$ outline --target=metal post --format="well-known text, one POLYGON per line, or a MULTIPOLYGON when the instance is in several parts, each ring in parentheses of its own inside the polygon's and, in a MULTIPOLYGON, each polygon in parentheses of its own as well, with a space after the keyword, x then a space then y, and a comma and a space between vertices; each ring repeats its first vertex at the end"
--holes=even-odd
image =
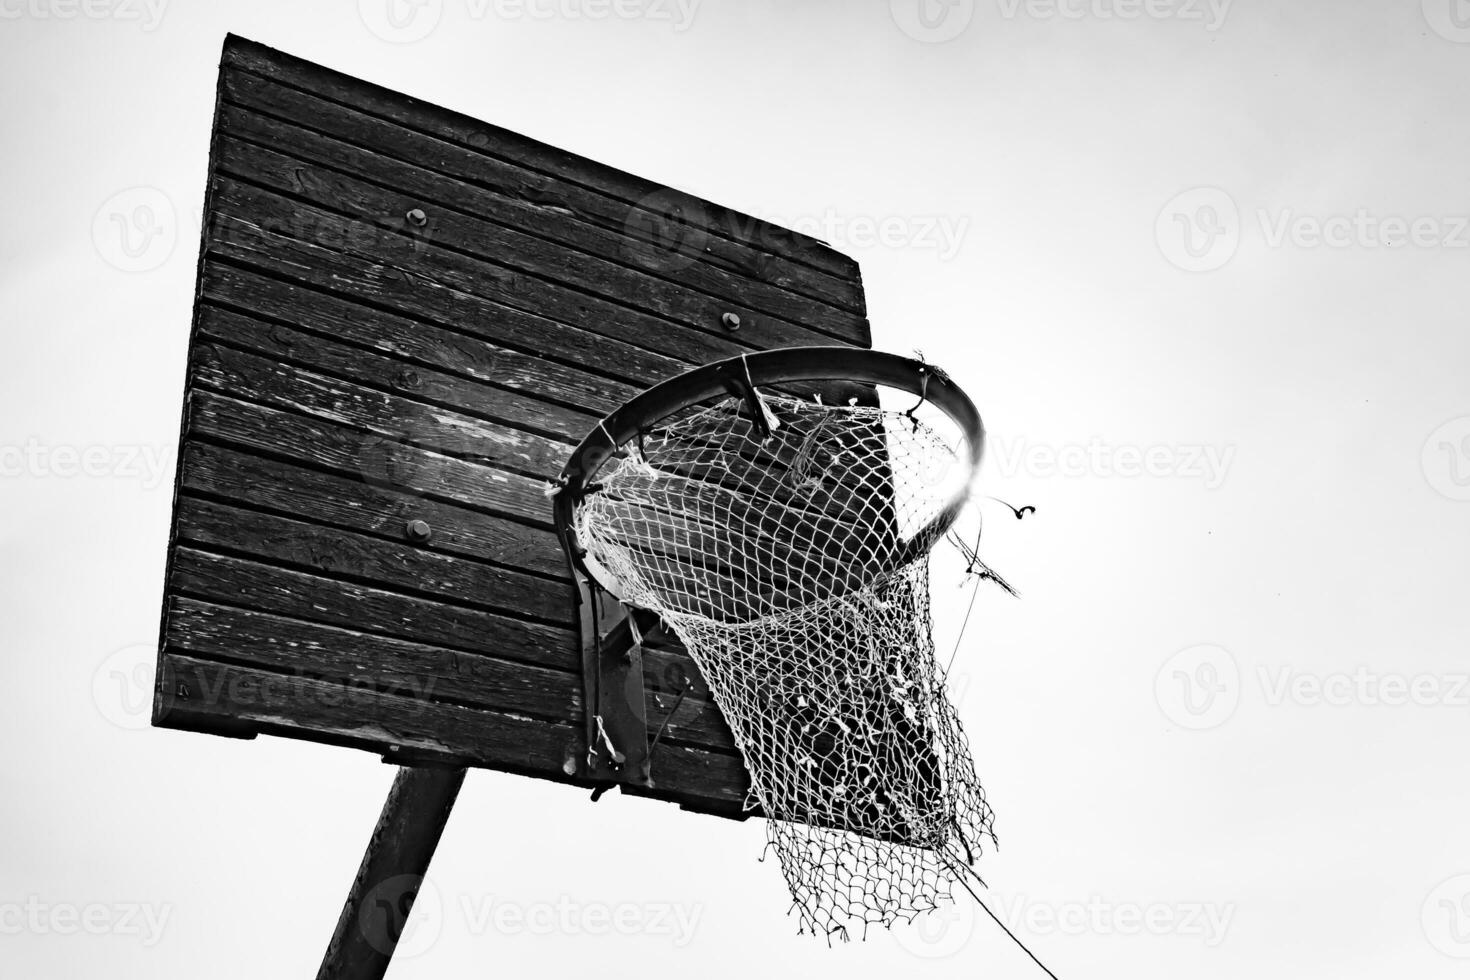
POLYGON ((463 768, 402 767, 396 775, 317 976, 317 980, 382 980, 467 771, 463 768))

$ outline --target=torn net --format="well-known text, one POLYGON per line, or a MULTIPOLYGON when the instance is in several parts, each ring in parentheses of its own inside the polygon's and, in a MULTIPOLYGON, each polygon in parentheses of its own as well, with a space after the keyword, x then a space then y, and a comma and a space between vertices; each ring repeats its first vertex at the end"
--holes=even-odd
POLYGON ((993 838, 992 818, 935 656, 930 619, 927 553, 943 530, 930 525, 964 490, 970 473, 963 439, 948 441, 910 412, 765 396, 765 407, 778 426, 765 440, 746 417, 747 403, 735 397, 664 422, 606 467, 573 518, 578 539, 623 602, 659 613, 678 634, 705 678, 742 752, 751 783, 751 803, 767 816, 768 846, 778 857, 803 929, 846 938, 851 925, 888 924, 934 908, 979 855, 981 838, 993 838))

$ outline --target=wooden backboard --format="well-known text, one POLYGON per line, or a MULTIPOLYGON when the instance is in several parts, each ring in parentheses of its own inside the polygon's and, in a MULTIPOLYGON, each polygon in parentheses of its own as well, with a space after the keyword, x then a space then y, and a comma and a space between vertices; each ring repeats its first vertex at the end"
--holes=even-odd
MULTIPOLYGON (((815 344, 870 345, 857 264, 821 243, 500 129, 231 36, 221 65, 166 585, 154 724, 242 737, 268 733, 368 749, 394 761, 463 763, 589 786, 580 654, 572 586, 553 531, 546 485, 596 420, 641 389, 697 365, 749 350, 815 344)), ((638 791, 701 811, 737 815, 747 780, 725 724, 687 655, 669 638, 642 658, 647 725, 661 726, 685 677, 693 683, 651 756, 652 786, 638 791)))

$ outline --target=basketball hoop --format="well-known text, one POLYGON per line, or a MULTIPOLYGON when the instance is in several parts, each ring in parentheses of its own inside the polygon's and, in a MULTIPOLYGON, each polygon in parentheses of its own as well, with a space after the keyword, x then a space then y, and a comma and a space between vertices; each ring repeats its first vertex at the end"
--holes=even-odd
POLYGON ((930 627, 928 553, 953 525, 967 499, 985 437, 972 401, 940 370, 915 360, 859 349, 814 347, 754 353, 701 367, 641 393, 604 419, 573 452, 555 496, 555 524, 585 597, 611 592, 624 606, 654 612, 683 640, 731 728, 751 779, 750 804, 768 816, 768 845, 779 857, 803 930, 846 938, 852 924, 888 924, 934 908, 976 860, 993 821, 936 659, 930 627), (772 390, 805 382, 856 382, 868 396, 842 405, 772 390), (907 410, 885 406, 879 388, 921 399, 907 410), (939 418, 918 417, 924 404, 938 410, 939 418))

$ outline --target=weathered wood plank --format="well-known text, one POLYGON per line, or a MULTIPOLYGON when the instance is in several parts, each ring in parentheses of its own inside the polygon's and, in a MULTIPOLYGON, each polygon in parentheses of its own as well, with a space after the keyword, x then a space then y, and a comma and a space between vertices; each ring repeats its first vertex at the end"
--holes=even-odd
MULTIPOLYGON (((747 280, 733 280, 721 295, 710 295, 587 251, 585 240, 573 246, 526 233, 491 220, 504 211, 506 202, 462 183, 441 180, 436 187, 425 169, 360 152, 348 154, 347 173, 318 162, 311 150, 322 138, 308 131, 288 128, 245 113, 228 111, 223 115, 226 133, 244 132, 275 143, 275 148, 231 136, 222 138, 217 148, 222 172, 306 201, 371 230, 370 239, 395 233, 415 242, 455 250, 680 323, 754 348, 849 343, 865 339, 866 325, 860 317, 774 290, 768 291, 788 299, 754 308, 763 285, 747 280), (402 216, 415 206, 427 210, 424 228, 411 226, 402 216), (727 311, 742 317, 739 333, 728 334, 719 317, 727 311), (429 196, 411 193, 416 185, 431 184, 429 196)), ((612 240, 601 247, 604 252, 626 251, 628 240, 603 233, 612 240)))
MULTIPOLYGON (((525 313, 546 317, 560 324, 649 351, 666 353, 692 365, 737 355, 749 348, 724 337, 704 333, 636 309, 573 290, 522 272, 438 246, 432 239, 411 237, 380 229, 370 224, 360 225, 357 232, 321 234, 321 230, 342 228, 345 219, 315 205, 224 176, 215 177, 214 204, 220 214, 256 224, 267 231, 272 241, 297 236, 361 261, 385 262, 403 271, 414 284, 429 283, 525 313)), ((718 322, 719 308, 711 303, 710 322, 718 322)))
POLYGON ((169 601, 165 638, 169 648, 208 659, 251 663, 266 669, 395 693, 425 701, 443 701, 537 716, 568 724, 582 724, 581 674, 496 659, 299 619, 185 598, 176 598, 169 601))
POLYGON ((288 324, 307 332, 486 384, 491 391, 510 391, 546 400, 560 400, 560 404, 600 419, 633 396, 642 388, 530 354, 490 343, 457 325, 453 330, 377 308, 367 309, 351 300, 219 262, 209 262, 202 269, 202 300, 233 312, 288 324))
MULTIPOLYGON (((362 428, 499 471, 551 479, 563 468, 572 444, 568 437, 554 440, 501 423, 487 421, 421 401, 308 371, 219 343, 196 342, 191 360, 195 384, 233 396, 242 396, 289 411, 362 428)), ((416 372, 403 372, 378 362, 371 368, 364 367, 365 379, 416 394, 423 377, 416 372)), ((534 518, 547 508, 539 486, 532 481, 533 497, 526 515, 534 518)), ((311 348, 303 348, 303 354, 309 357, 311 348)))
MULTIPOLYGON (((430 700, 477 704, 482 695, 455 680, 455 671, 491 671, 490 678, 519 673, 529 683, 581 689, 580 655, 570 648, 572 629, 562 630, 345 581, 330 573, 322 577, 265 563, 197 550, 196 545, 217 546, 216 541, 200 542, 193 533, 179 550, 173 589, 188 614, 176 628, 197 637, 188 648, 199 654, 290 670, 293 647, 314 636, 318 646, 301 648, 297 666, 310 675, 325 675, 344 683, 365 678, 430 700), (412 662, 440 664, 417 687, 413 672, 400 658, 412 654, 412 662), (206 626, 198 622, 200 605, 225 607, 206 626), (539 644, 518 643, 520 632, 542 638, 539 644), (295 624, 273 635, 267 627, 295 624), (335 640, 343 644, 330 650, 317 648, 335 640), (420 624, 432 618, 432 626, 426 630, 420 624)), ((665 737, 722 752, 734 751, 731 736, 712 701, 691 693, 680 706, 665 737)), ((673 701, 655 701, 661 692, 647 691, 650 725, 656 732, 673 701)), ((176 622, 171 615, 168 628, 172 637, 176 622)), ((564 717, 581 724, 580 713, 564 717)))
POLYGON ((186 445, 179 490, 239 502, 325 525, 403 541, 410 521, 423 519, 433 531, 427 548, 556 579, 559 585, 571 589, 565 558, 553 532, 534 528, 467 508, 443 503, 363 480, 360 474, 339 476, 197 441, 186 445))
MULTIPOLYGON (((638 224, 629 220, 630 204, 642 211, 648 201, 669 190, 649 181, 499 128, 288 56, 243 39, 231 38, 226 45, 222 74, 235 67, 305 93, 313 94, 444 143, 427 152, 416 147, 406 159, 430 159, 438 170, 501 188, 527 201, 554 207, 612 228, 638 224), (501 172, 493 162, 508 163, 515 169, 501 172)), ((833 300, 861 313, 861 291, 849 288, 859 275, 855 261, 813 238, 707 202, 698 202, 709 258, 748 275, 808 293, 836 280, 850 285, 833 300)), ((371 133, 365 145, 393 146, 388 134, 371 128, 368 121, 358 121, 354 129, 371 133)))
POLYGON ((519 618, 532 618, 570 630, 569 585, 553 584, 534 576, 423 549, 407 541, 393 542, 185 495, 178 502, 177 535, 182 543, 244 556, 337 579, 344 577, 411 594, 423 594, 444 601, 519 618))
MULTIPOLYGON (((187 449, 182 490, 195 490, 285 511, 306 520, 280 520, 226 506, 216 507, 206 521, 197 515, 208 503, 186 497, 180 500, 180 540, 290 562, 305 570, 340 571, 345 548, 352 555, 366 546, 356 535, 325 535, 313 522, 345 522, 351 528, 401 539, 403 522, 416 516, 431 521, 434 548, 452 547, 478 558, 491 536, 482 531, 467 538, 465 528, 484 516, 456 508, 449 520, 439 513, 424 510, 425 502, 409 497, 397 517, 386 529, 370 510, 343 502, 350 499, 336 477, 225 451, 197 443, 187 449)), ((552 582, 511 573, 482 582, 475 576, 496 571, 489 568, 479 572, 469 562, 444 562, 445 557, 417 551, 403 560, 407 570, 382 570, 358 558, 358 574, 369 574, 382 583, 400 582, 414 588, 493 607, 506 603, 513 614, 522 602, 571 631, 574 627, 570 581, 552 582), (441 590, 411 566, 428 560, 461 584, 441 590)), ((710 709, 694 703, 709 700, 708 688, 685 650, 673 647, 645 652, 645 684, 651 693, 674 695, 688 683, 689 692, 680 715, 699 716, 710 709)), ((566 576, 560 548, 551 532, 540 533, 542 547, 531 551, 541 572, 566 576)), ((708 745, 729 747, 729 734, 716 715, 713 719, 698 717, 681 728, 704 733, 708 745)), ((525 562, 525 548, 514 559, 525 562)))
POLYGON ((354 256, 305 241, 272 233, 252 220, 216 212, 212 217, 213 231, 205 244, 207 257, 223 259, 287 281, 318 288, 352 300, 363 307, 362 316, 369 319, 378 308, 448 328, 459 328, 498 345, 603 374, 618 382, 643 388, 680 373, 694 364, 560 324, 554 320, 485 299, 442 284, 410 268, 385 261, 354 256))
POLYGON ((645 709, 650 739, 656 737, 661 727, 663 731, 662 739, 694 745, 707 750, 735 753, 733 737, 726 723, 712 702, 686 696, 683 700, 655 691, 645 691, 645 709))
POLYGON ((279 567, 266 562, 210 553, 188 545, 177 545, 168 586, 172 594, 402 639, 568 671, 582 669, 577 638, 572 631, 324 576, 279 567))
POLYGON ((155 720, 169 728, 193 715, 218 714, 248 722, 269 733, 284 730, 310 737, 306 730, 357 742, 378 752, 391 745, 484 762, 485 747, 494 746, 496 767, 570 781, 577 753, 586 751, 580 726, 560 725, 514 713, 492 711, 379 692, 367 687, 211 661, 166 649, 161 658, 162 677, 155 705, 155 720))
MULTIPOLYGON (((580 725, 561 725, 511 712, 499 712, 388 694, 334 682, 221 663, 165 649, 159 658, 160 676, 154 711, 155 725, 187 729, 206 727, 217 720, 248 725, 267 733, 356 746, 379 752, 397 748, 434 754, 482 766, 584 786, 589 784, 576 776, 578 758, 585 757, 586 747, 580 725)), ((667 794, 703 808, 738 811, 747 785, 738 757, 699 750, 676 743, 660 744, 653 752, 653 767, 670 785, 667 794)))
POLYGON ((691 657, 681 644, 676 642, 672 645, 655 649, 645 646, 643 654, 645 687, 648 691, 672 698, 677 696, 680 691, 687 691, 687 697, 708 700, 712 697, 708 685, 691 657))
POLYGON ((535 527, 551 528, 550 511, 544 495, 545 482, 472 463, 419 447, 416 434, 389 429, 357 430, 333 421, 297 415, 266 406, 261 406, 198 388, 190 394, 189 432, 195 437, 220 441, 264 454, 282 456, 334 471, 359 474, 364 480, 407 493, 424 495, 444 502, 474 507, 501 516, 512 516, 535 527))
POLYGON ((547 445, 571 446, 580 441, 599 419, 597 415, 566 408, 561 405, 428 368, 407 363, 250 316, 208 305, 201 308, 198 339, 217 341, 254 352, 277 365, 288 365, 319 371, 334 378, 404 396, 413 402, 444 406, 484 420, 537 436, 536 443, 543 451, 547 445))

